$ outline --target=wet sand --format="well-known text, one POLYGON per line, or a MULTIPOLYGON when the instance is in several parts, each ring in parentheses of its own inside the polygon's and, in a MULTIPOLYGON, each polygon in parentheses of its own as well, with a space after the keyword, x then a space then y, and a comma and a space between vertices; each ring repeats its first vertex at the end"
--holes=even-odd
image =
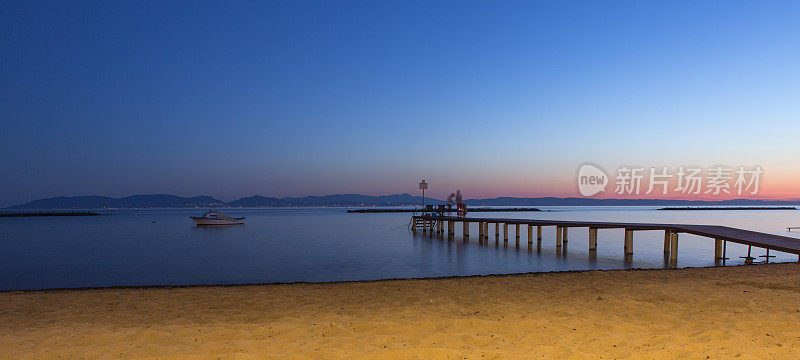
POLYGON ((164 288, 133 288, 8 292, 0 293, 0 359, 452 359, 733 359, 800 359, 800 263, 766 265, 672 270, 600 271, 458 278, 340 283, 164 288))

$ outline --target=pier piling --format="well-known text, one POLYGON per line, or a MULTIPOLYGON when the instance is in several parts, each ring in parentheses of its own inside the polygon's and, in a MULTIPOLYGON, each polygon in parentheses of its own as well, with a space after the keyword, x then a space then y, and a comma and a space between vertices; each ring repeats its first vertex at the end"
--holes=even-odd
POLYGON ((672 267, 676 267, 677 265, 678 249, 678 234, 676 233, 671 233, 670 250, 670 266, 672 267))
POLYGON ((625 228, 624 249, 624 254, 626 255, 633 254, 633 230, 625 228))
POLYGON ((528 244, 532 244, 533 243, 533 239, 532 234, 533 225, 528 225, 527 232, 528 244))
POLYGON ((589 231, 589 251, 593 251, 597 249, 597 228, 590 228, 589 231))
POLYGON ((561 226, 557 226, 556 229, 556 246, 557 248, 561 248, 562 246, 562 228, 561 226))

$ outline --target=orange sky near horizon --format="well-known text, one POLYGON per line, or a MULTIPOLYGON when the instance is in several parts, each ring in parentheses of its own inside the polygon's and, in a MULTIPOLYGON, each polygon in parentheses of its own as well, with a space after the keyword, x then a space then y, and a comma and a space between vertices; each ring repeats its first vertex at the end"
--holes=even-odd
MULTIPOLYGON (((568 174, 562 171, 549 176, 535 176, 531 174, 515 175, 507 173, 497 177, 478 176, 466 178, 467 181, 459 183, 458 179, 447 178, 440 181, 428 179, 430 186, 425 195, 443 199, 449 195, 449 189, 460 189, 466 198, 523 197, 583 197, 578 190, 576 173, 568 174)), ((759 190, 756 195, 747 190, 739 196, 733 186, 735 178, 730 181, 730 193, 706 194, 706 180, 704 176, 700 195, 684 194, 674 191, 676 185, 675 181, 671 181, 666 195, 662 194, 660 186, 647 195, 648 183, 647 175, 642 181, 640 194, 619 194, 615 192, 614 173, 611 174, 610 182, 604 191, 591 197, 601 199, 654 199, 699 200, 757 199, 762 200, 800 200, 800 187, 796 181, 800 176, 800 168, 794 169, 785 167, 778 170, 762 167, 764 171, 759 180, 759 190)), ((419 195, 419 190, 406 192, 419 195)))

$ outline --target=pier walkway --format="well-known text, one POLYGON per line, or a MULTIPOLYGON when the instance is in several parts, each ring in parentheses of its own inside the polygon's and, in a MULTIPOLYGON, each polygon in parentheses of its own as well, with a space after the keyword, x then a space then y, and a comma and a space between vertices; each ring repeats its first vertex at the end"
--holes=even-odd
MULTIPOLYGON (((633 231, 664 231, 664 252, 673 264, 677 262, 678 244, 678 234, 683 233, 701 236, 715 239, 715 259, 726 259, 726 242, 730 242, 767 249, 767 262, 769 258, 769 250, 773 250, 800 255, 800 239, 723 226, 709 225, 609 222, 548 220, 535 219, 479 218, 427 215, 414 215, 412 219, 412 230, 430 231, 443 235, 446 229, 449 238, 455 234, 455 223, 461 223, 464 238, 469 239, 469 224, 478 223, 478 237, 481 241, 489 238, 489 224, 494 224, 495 239, 499 239, 501 227, 504 241, 508 240, 509 233, 508 226, 514 226, 516 240, 520 239, 521 227, 526 226, 528 242, 533 243, 533 229, 536 228, 536 240, 541 243, 543 226, 556 226, 556 247, 560 248, 568 239, 568 229, 578 227, 589 228, 589 251, 597 250, 597 232, 601 229, 625 229, 624 250, 625 255, 633 254, 633 231)), ((745 263, 750 263, 755 259, 748 254, 745 258, 745 263)))

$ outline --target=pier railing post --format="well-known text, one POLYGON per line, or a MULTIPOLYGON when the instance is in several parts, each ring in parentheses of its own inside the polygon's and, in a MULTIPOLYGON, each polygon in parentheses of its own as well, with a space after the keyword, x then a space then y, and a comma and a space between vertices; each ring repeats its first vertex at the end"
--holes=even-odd
POLYGON ((590 228, 589 231, 589 251, 593 251, 597 249, 597 228, 590 228))

